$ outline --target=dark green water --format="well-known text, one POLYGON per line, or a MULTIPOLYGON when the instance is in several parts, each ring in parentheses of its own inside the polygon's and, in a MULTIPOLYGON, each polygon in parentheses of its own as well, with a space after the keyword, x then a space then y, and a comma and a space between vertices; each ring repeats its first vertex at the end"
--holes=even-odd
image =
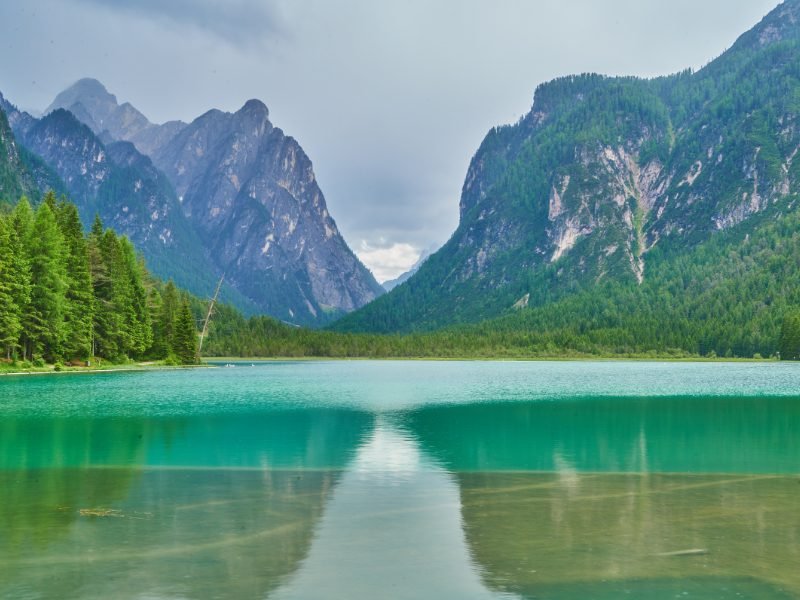
POLYGON ((0 378, 0 598, 342 598, 530 599, 695 598, 800 598, 800 364, 603 362, 332 362, 265 363, 207 370, 0 378))

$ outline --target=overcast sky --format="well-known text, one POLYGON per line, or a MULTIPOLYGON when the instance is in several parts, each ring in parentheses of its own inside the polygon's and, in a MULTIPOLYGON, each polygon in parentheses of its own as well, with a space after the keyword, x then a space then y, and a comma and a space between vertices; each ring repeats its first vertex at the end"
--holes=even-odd
POLYGON ((459 194, 469 161, 489 127, 518 120, 530 107, 535 86, 557 76, 588 71, 651 76, 703 65, 724 50, 777 4, 777 0, 333 0, 0 0, 0 92, 25 109, 44 109, 57 93, 81 77, 97 77, 121 101, 129 101, 154 121, 191 120, 212 107, 235 111, 249 98, 261 98, 269 107, 272 122, 297 139, 310 157, 330 210, 349 244, 381 281, 397 275, 413 263, 422 249, 444 243, 457 226, 459 194))

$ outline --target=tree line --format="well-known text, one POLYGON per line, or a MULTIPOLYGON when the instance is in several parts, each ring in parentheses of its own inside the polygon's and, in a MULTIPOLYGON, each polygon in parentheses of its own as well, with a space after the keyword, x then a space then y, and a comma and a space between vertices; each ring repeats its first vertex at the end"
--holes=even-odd
POLYGON ((0 212, 0 348, 6 361, 27 361, 35 364, 84 363, 94 357, 116 362, 131 360, 164 360, 177 364, 194 364, 198 361, 196 323, 187 294, 180 292, 172 282, 164 284, 151 276, 129 240, 104 227, 98 216, 88 234, 84 233, 76 206, 64 198, 57 200, 54 192, 49 192, 35 210, 24 196, 11 210, 0 212))

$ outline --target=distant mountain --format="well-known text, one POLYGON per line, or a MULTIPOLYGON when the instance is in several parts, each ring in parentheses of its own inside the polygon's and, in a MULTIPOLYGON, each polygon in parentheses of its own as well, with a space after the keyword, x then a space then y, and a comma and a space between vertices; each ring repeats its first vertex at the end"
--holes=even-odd
POLYGON ((112 139, 132 142, 141 153, 148 155, 168 141, 184 128, 187 124, 180 121, 171 121, 161 125, 153 124, 139 111, 129 103, 119 104, 115 95, 110 93, 97 79, 83 78, 59 94, 45 111, 45 115, 59 108, 70 111, 82 122, 88 126, 98 135, 106 133, 112 139))
POLYGON ((41 120, 8 105, 9 120, 18 140, 59 176, 87 224, 97 211, 108 225, 129 236, 146 257, 153 271, 200 295, 209 293, 220 274, 226 274, 226 297, 248 313, 263 312, 292 323, 319 326, 378 297, 384 291, 348 247, 328 212, 309 160, 297 142, 270 123, 266 105, 253 99, 234 114, 211 110, 188 125, 179 121, 155 125, 129 103, 121 104, 97 80, 83 79, 58 95, 41 120))
POLYGON ((422 265, 432 253, 432 251, 425 249, 420 255, 417 261, 412 265, 410 269, 396 278, 385 281, 380 285, 388 292, 406 281, 419 270, 422 265))
POLYGON ((699 71, 647 80, 630 77, 570 76, 544 84, 536 90, 532 109, 518 123, 491 130, 472 159, 462 190, 459 227, 447 244, 429 259, 407 283, 336 324, 340 330, 407 331, 471 322, 546 305, 614 281, 631 293, 661 274, 652 269, 673 269, 663 259, 693 261, 689 254, 728 230, 753 231, 764 224, 762 216, 774 218, 795 211, 800 185, 800 54, 800 0, 786 0, 734 44, 731 49, 699 71))

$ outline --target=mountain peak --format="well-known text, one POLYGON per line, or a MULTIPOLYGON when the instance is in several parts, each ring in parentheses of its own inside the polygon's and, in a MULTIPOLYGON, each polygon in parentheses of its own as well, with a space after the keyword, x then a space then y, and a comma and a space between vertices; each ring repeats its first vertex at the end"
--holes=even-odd
POLYGON ((45 110, 45 114, 49 113, 58 108, 65 108, 69 109, 72 105, 79 103, 84 105, 88 110, 95 110, 102 107, 104 113, 118 106, 116 96, 109 93, 105 86, 99 81, 93 78, 82 78, 57 95, 52 104, 45 110))
POLYGON ((101 96, 105 95, 108 96, 112 96, 107 89, 99 80, 92 78, 81 78, 71 86, 68 90, 74 89, 83 93, 84 94, 88 94, 101 96))
POLYGON ((269 111, 267 106, 261 100, 255 99, 249 99, 237 113, 253 116, 256 116, 265 120, 269 119, 269 111))
POLYGON ((92 78, 82 78, 56 96, 52 104, 46 109, 45 114, 61 108, 71 112, 82 122, 87 125, 99 136, 109 136, 115 140, 123 140, 139 142, 143 148, 148 148, 147 140, 140 140, 139 137, 157 129, 145 116, 128 102, 120 105, 115 95, 110 93, 100 81, 92 78))
POLYGON ((800 38, 800 0, 785 0, 770 12, 754 27, 739 37, 732 49, 741 49, 745 48, 758 49, 782 41, 800 38))

